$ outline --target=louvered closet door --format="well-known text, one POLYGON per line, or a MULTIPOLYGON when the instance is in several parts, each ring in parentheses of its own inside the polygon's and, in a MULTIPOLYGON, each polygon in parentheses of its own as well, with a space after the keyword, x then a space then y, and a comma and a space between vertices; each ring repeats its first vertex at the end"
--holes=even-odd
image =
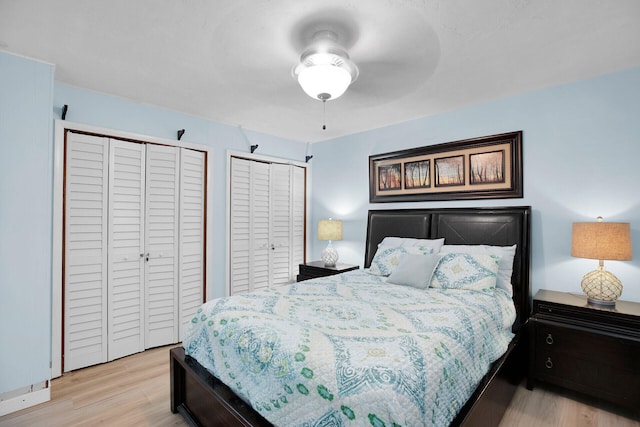
POLYGON ((231 294, 243 293, 269 287, 270 280, 269 259, 269 198, 270 164, 236 158, 231 158, 231 186, 230 251, 231 255, 230 264, 230 271, 231 294))
POLYGON ((144 250, 145 186, 145 145, 110 139, 109 216, 109 241, 108 330, 108 361, 144 350, 144 260, 142 255, 144 250))
POLYGON ((278 286, 294 282, 298 271, 299 264, 304 262, 305 198, 305 172, 303 168, 295 166, 279 164, 271 164, 271 192, 270 241, 272 246, 271 257, 271 286, 278 286))
POLYGON ((145 347, 149 348, 178 342, 178 241, 179 189, 180 169, 179 148, 148 144, 147 149, 146 178, 146 272, 145 276, 146 282, 146 332, 145 347))
POLYGON ((294 281, 298 270, 298 265, 304 261, 305 217, 305 168, 290 165, 231 158, 231 184, 230 241, 231 251, 230 270, 231 294, 246 292, 290 283, 294 281))
POLYGON ((300 264, 304 263, 305 245, 305 223, 306 201, 306 178, 305 169, 294 165, 291 172, 292 176, 291 195, 292 193, 291 206, 292 214, 290 223, 292 243, 291 242, 290 261, 289 282, 295 282, 300 264))
POLYGON ((251 227, 251 161, 231 157, 230 187, 230 294, 245 293, 251 289, 249 269, 250 265, 251 227))
POLYGON ((203 302, 204 264, 205 232, 204 228, 205 202, 205 154, 201 152, 182 148, 180 156, 180 210, 179 233, 180 238, 179 261, 179 280, 180 286, 178 302, 179 306, 179 339, 184 336, 184 331, 197 309, 203 302))
POLYGON ((265 163, 257 162, 251 162, 251 177, 252 175, 250 198, 251 205, 250 216, 250 232, 251 236, 250 257, 250 280, 251 290, 265 289, 271 286, 272 278, 270 274, 270 256, 272 251, 270 241, 269 229, 270 207, 270 165, 265 163))
POLYGON ((270 226, 271 258, 270 266, 271 286, 278 286, 290 283, 291 261, 290 256, 292 249, 291 245, 292 231, 292 181, 291 166, 280 164, 271 164, 271 197, 270 226))
POLYGON ((108 161, 108 139, 68 132, 66 138, 65 244, 64 277, 64 372, 107 361, 107 267, 108 161))

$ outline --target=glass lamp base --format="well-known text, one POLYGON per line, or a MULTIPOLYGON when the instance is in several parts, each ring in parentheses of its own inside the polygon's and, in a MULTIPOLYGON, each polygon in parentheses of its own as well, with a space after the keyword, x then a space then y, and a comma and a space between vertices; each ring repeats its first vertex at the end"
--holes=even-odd
POLYGON ((604 269, 604 266, 599 268, 584 275, 581 284, 582 290, 587 296, 590 303, 609 306, 615 305, 616 300, 620 297, 623 288, 620 280, 614 275, 604 269))
POLYGON ((321 255, 321 259, 326 267, 335 267, 338 259, 338 253, 333 247, 330 242, 326 248, 323 251, 321 255))

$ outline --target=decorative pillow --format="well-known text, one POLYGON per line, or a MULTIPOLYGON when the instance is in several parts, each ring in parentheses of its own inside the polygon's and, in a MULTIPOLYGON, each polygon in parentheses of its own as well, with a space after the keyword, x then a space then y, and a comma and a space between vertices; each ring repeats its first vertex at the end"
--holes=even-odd
POLYGON ((497 282, 496 287, 505 290, 509 296, 513 296, 513 291, 511 281, 513 270, 513 263, 517 245, 509 246, 472 245, 443 245, 440 251, 442 253, 462 253, 495 255, 500 257, 500 264, 497 276, 497 282))
POLYGON ((399 263, 401 257, 405 254, 427 255, 432 253, 433 249, 429 247, 419 246, 414 246, 412 247, 405 247, 379 248, 373 258, 369 271, 373 274, 384 276, 389 276, 396 268, 399 263))
POLYGON ((411 286, 417 288, 424 289, 428 287, 431 281, 434 270, 442 255, 436 254, 421 255, 409 254, 404 254, 400 259, 396 269, 388 278, 386 282, 399 285, 411 286))
POLYGON ((419 246, 428 247, 433 249, 433 253, 438 253, 443 245, 445 238, 435 239, 421 239, 411 238, 389 237, 385 237, 382 241, 378 246, 378 249, 382 248, 387 249, 393 247, 408 247, 419 246))
POLYGON ((499 257, 495 255, 481 254, 451 253, 443 254, 435 270, 430 284, 433 288, 456 289, 464 289, 482 291, 490 291, 495 289, 500 261, 499 257))

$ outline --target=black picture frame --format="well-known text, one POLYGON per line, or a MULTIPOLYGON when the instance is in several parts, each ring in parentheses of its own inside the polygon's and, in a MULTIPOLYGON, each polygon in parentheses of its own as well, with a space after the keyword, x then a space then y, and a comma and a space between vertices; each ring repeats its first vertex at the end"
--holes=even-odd
POLYGON ((523 184, 522 131, 511 132, 438 144, 369 156, 370 203, 480 199, 523 198, 523 184), (401 183, 394 182, 390 187, 387 182, 381 187, 380 173, 388 170, 392 166, 401 183))

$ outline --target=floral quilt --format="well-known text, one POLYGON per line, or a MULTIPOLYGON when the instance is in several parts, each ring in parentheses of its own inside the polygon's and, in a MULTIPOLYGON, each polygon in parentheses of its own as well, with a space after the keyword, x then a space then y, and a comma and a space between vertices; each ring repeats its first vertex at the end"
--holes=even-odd
POLYGON ((510 297, 501 288, 488 292, 454 289, 420 289, 386 283, 386 278, 371 274, 366 270, 357 270, 338 275, 310 280, 264 291, 212 300, 199 308, 183 338, 183 345, 187 354, 193 357, 273 424, 279 426, 448 426, 492 363, 504 353, 512 337, 511 326, 515 319, 515 310, 510 297))

